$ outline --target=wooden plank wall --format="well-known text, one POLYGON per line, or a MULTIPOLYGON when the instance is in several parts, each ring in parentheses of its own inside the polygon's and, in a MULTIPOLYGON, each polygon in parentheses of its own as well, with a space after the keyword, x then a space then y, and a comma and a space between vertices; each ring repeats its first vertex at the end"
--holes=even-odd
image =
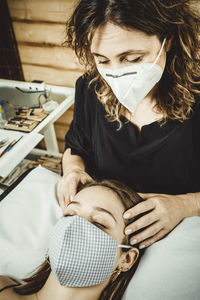
MULTIPOLYGON (((64 86, 74 87, 76 79, 82 74, 81 68, 74 53, 63 45, 65 38, 65 22, 71 14, 75 6, 76 2, 75 0, 7 0, 12 21, 16 37, 23 70, 26 81, 41 80, 49 84, 64 86)), ((69 127, 73 116, 73 108, 70 108, 55 124, 56 133, 59 145, 60 152, 63 152, 64 148, 64 136, 69 127)))

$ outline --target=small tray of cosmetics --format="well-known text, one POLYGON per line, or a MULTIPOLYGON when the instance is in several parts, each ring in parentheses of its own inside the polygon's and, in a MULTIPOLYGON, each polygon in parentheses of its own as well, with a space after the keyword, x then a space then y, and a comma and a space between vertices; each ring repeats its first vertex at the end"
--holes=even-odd
POLYGON ((6 129, 10 129, 19 131, 30 132, 44 119, 46 118, 47 114, 43 109, 43 108, 38 107, 40 108, 20 108, 16 109, 15 114, 15 116, 8 121, 4 128, 6 129))

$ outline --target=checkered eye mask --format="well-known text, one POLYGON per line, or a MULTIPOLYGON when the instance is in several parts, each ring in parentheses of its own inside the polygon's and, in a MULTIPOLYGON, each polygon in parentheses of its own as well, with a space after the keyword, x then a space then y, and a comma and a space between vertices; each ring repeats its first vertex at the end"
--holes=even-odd
POLYGON ((82 217, 76 216, 66 217, 59 220, 55 226, 50 237, 49 250, 49 257, 52 271, 55 277, 62 286, 75 287, 81 287, 97 285, 110 277, 113 271, 116 259, 118 246, 119 247, 131 248, 131 246, 123 245, 119 245, 117 241, 97 227, 82 217))

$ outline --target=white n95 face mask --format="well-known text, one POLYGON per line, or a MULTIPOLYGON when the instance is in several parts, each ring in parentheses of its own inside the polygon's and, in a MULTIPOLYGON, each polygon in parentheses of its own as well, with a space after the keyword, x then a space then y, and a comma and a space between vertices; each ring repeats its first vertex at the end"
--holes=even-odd
POLYGON ((118 247, 125 248, 133 248, 128 245, 119 245, 117 241, 97 227, 82 217, 76 216, 61 218, 55 226, 50 237, 49 250, 49 258, 52 271, 55 277, 62 286, 73 287, 83 287, 96 285, 106 280, 111 276, 116 260, 118 247))
POLYGON ((164 70, 156 64, 162 52, 166 39, 166 37, 163 41, 161 48, 158 55, 153 63, 140 63, 130 66, 114 70, 99 67, 97 68, 99 72, 106 82, 108 83, 119 102, 131 112, 133 112, 140 101, 144 99, 145 97, 152 89, 161 78, 164 70))

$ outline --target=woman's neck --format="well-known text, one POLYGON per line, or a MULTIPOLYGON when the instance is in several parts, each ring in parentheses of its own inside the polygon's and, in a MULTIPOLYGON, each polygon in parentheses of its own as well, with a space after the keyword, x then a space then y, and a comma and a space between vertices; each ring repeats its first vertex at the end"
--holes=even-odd
POLYGON ((37 296, 38 300, 73 300, 98 300, 102 291, 106 286, 108 283, 108 281, 101 284, 90 287, 64 287, 59 284, 52 273, 51 273, 47 281, 43 287, 37 294, 37 296))

